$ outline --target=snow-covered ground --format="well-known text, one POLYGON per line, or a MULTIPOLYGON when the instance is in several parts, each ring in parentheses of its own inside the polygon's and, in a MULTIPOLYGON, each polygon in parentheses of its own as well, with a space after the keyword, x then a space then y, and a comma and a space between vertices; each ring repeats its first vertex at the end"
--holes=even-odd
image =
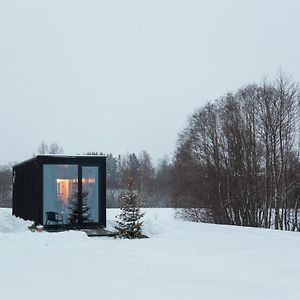
MULTIPOLYGON (((148 209, 145 218, 145 233, 152 238, 140 240, 123 240, 108 238, 89 238, 82 232, 47 233, 31 232, 26 228, 31 224, 10 216, 12 210, 0 208, 0 297, 5 300, 24 299, 62 300, 97 299, 195 299, 246 300, 269 299, 276 300, 300 299, 300 234, 298 233, 185 222, 174 218, 173 209, 148 209)), ((108 226, 112 228, 117 210, 108 210, 108 226)))

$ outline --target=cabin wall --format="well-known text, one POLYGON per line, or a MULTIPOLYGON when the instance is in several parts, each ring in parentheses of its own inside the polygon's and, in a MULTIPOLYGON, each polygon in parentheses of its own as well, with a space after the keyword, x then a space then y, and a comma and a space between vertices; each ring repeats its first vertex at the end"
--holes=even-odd
POLYGON ((41 180, 41 168, 37 160, 32 162, 13 168, 13 215, 20 217, 26 220, 34 221, 38 223, 42 223, 42 217, 41 213, 42 209, 41 180))

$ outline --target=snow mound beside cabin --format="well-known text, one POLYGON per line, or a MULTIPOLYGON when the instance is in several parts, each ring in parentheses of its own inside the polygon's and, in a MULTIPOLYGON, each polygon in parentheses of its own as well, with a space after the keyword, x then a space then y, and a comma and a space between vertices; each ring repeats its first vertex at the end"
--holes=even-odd
POLYGON ((0 233, 18 233, 28 231, 28 227, 32 225, 34 223, 31 221, 24 221, 23 219, 13 216, 12 215, 12 210, 8 208, 0 208, 0 233))
MULTIPOLYGON (((145 214, 142 219, 143 223, 143 233, 149 237, 160 235, 169 234, 173 231, 175 219, 175 213, 174 209, 168 208, 158 208, 160 209, 152 208, 142 209, 145 214)), ((120 220, 116 217, 120 214, 120 209, 107 209, 107 229, 113 231, 117 221, 120 220)))

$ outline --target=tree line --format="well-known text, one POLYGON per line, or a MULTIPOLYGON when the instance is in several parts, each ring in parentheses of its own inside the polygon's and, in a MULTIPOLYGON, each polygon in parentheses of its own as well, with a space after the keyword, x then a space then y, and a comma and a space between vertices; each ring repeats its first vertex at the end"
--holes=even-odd
POLYGON ((129 180, 132 180, 134 184, 134 189, 138 194, 142 202, 142 206, 147 207, 170 207, 172 202, 171 197, 171 165, 167 157, 159 161, 158 165, 154 165, 149 152, 143 151, 138 155, 131 153, 123 156, 119 155, 115 157, 111 154, 107 155, 106 163, 107 171, 107 203, 108 207, 118 207, 121 205, 120 200, 129 180))
POLYGON ((184 208, 181 212, 186 218, 196 221, 203 221, 216 223, 300 231, 299 198, 300 194, 299 133, 299 86, 281 74, 275 81, 271 82, 264 81, 261 85, 253 84, 242 88, 235 93, 229 93, 211 103, 207 104, 195 112, 191 117, 186 128, 180 135, 174 161, 174 183, 175 191, 173 200, 175 206, 184 208))

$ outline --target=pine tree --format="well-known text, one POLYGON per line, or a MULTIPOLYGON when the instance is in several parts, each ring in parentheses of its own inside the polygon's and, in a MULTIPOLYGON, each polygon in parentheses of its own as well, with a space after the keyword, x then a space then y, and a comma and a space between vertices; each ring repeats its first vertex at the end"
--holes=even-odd
POLYGON ((118 219, 117 224, 115 227, 116 231, 118 237, 122 238, 133 239, 137 239, 147 237, 142 234, 143 221, 141 221, 142 217, 146 214, 141 212, 140 207, 140 203, 137 195, 133 190, 134 183, 131 178, 128 183, 128 191, 122 196, 122 200, 123 204, 122 206, 120 215, 117 216, 118 219))
MULTIPOLYGON (((71 199, 71 204, 69 208, 70 209, 70 213, 68 219, 68 223, 71 224, 78 224, 79 214, 78 196, 78 192, 76 192, 77 193, 74 193, 72 201, 71 199)), ((82 221, 85 222, 89 222, 90 220, 90 214, 88 204, 87 205, 88 192, 82 192, 82 221)))

